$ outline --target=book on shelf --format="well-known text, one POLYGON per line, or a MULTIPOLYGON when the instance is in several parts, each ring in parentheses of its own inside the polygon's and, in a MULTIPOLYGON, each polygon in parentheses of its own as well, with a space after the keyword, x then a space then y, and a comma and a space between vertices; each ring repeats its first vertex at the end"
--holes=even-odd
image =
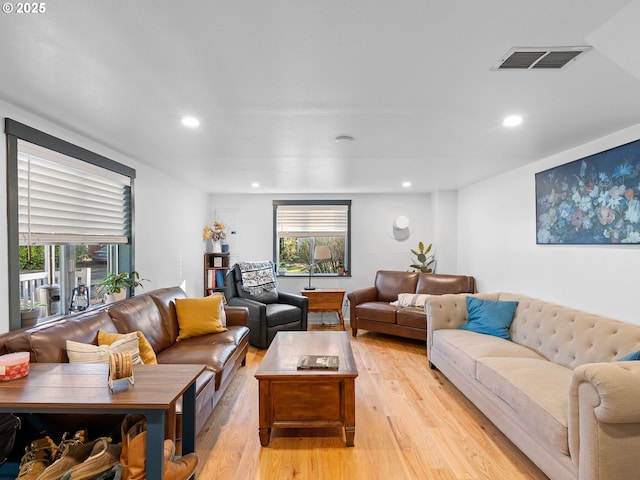
POLYGON ((338 370, 339 364, 339 357, 336 355, 303 355, 299 360, 297 367, 298 370, 338 370))

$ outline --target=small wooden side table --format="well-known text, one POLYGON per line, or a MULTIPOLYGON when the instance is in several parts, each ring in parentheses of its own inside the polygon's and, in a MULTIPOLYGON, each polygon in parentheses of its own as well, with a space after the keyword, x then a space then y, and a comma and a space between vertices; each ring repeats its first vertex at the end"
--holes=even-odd
POLYGON ((345 296, 345 289, 329 288, 320 288, 312 290, 301 290, 301 294, 308 298, 308 312, 333 312, 337 313, 340 321, 340 325, 343 331, 345 329, 344 320, 342 313, 344 294, 345 296))

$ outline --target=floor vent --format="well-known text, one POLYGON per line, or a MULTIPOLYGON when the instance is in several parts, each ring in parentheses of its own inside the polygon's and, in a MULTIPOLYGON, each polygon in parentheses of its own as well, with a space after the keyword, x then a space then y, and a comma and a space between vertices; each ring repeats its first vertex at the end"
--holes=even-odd
POLYGON ((491 70, 503 70, 526 69, 528 70, 541 69, 547 70, 552 69, 561 69, 574 60, 582 53, 592 48, 589 46, 576 46, 578 47, 528 48, 512 48, 491 70))

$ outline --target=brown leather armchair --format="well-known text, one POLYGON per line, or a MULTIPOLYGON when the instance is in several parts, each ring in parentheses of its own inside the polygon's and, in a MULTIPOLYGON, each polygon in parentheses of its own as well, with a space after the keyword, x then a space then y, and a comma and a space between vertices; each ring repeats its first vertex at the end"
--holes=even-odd
POLYGON ((376 274, 374 286, 354 291, 348 294, 350 305, 350 323, 353 337, 357 335, 357 328, 426 341, 426 314, 423 307, 405 307, 391 304, 403 293, 436 295, 454 293, 475 293, 475 279, 471 276, 421 273, 417 272, 387 271, 380 270, 376 274))

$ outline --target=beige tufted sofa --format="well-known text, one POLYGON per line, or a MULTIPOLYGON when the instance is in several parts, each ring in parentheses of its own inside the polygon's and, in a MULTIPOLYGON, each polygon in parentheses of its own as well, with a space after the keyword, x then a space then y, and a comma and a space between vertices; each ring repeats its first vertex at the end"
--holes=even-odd
POLYGON ((609 480, 640 478, 640 361, 615 362, 619 358, 640 348, 640 325, 630 324, 564 307, 518 294, 496 293, 473 295, 481 298, 499 300, 515 300, 519 302, 511 328, 512 341, 458 329, 467 319, 465 294, 431 296, 426 302, 427 324, 427 350, 430 364, 439 370, 466 396, 519 448, 552 479, 609 480))

